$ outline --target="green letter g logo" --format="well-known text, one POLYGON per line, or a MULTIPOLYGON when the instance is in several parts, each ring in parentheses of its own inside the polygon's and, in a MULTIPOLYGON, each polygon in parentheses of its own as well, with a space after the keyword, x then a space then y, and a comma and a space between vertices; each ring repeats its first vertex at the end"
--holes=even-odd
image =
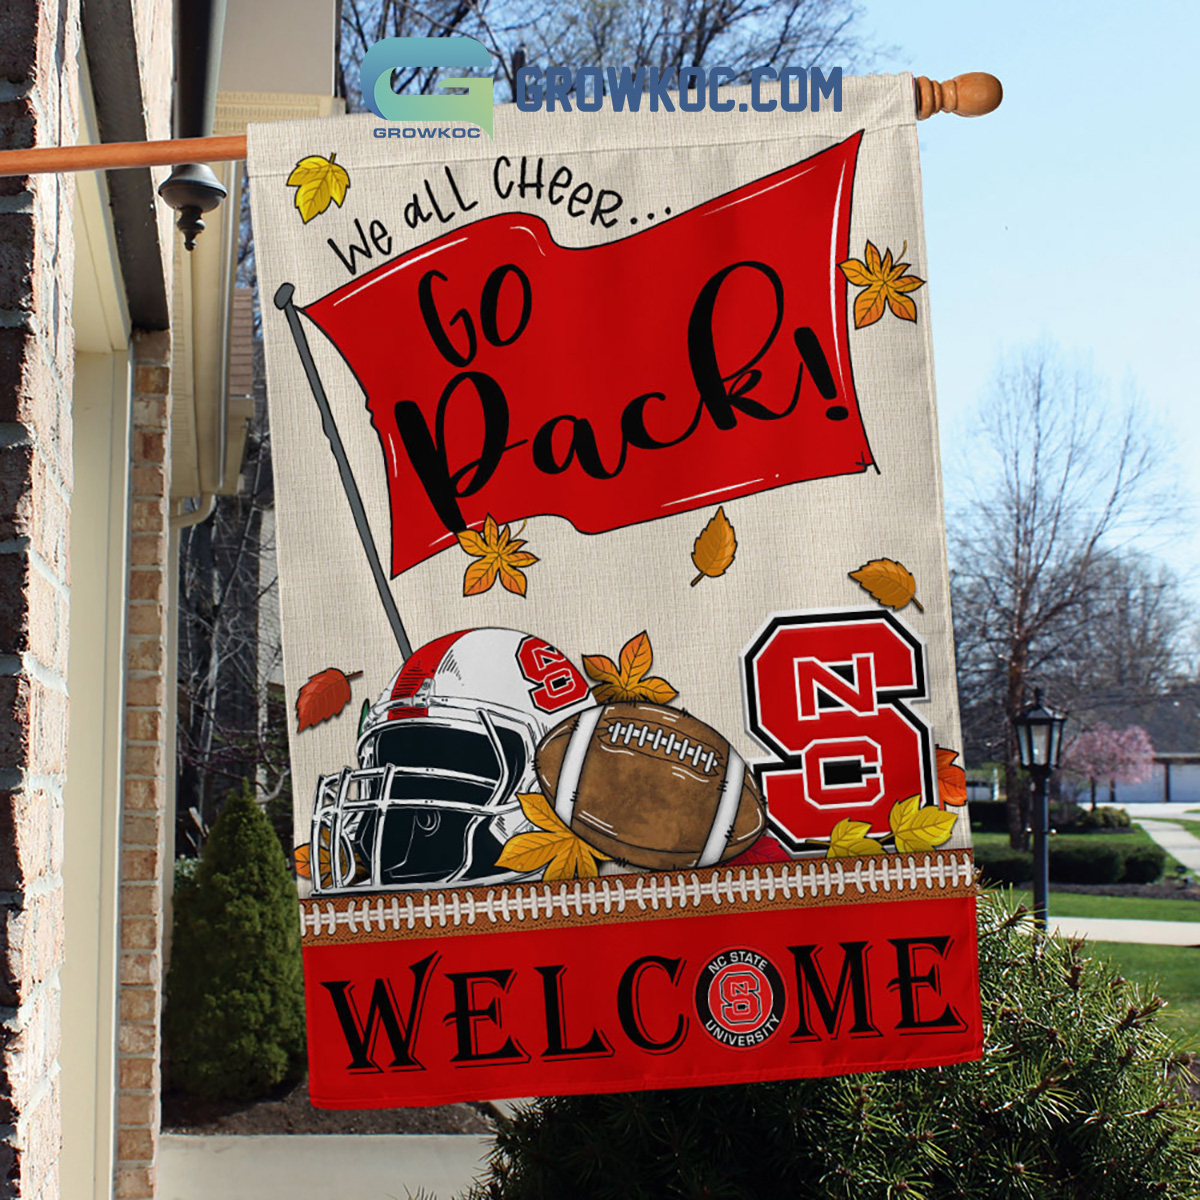
POLYGON ((454 66, 491 69, 490 54, 480 42, 468 37, 434 38, 396 37, 378 41, 366 52, 361 69, 361 89, 364 101, 373 113, 385 120, 444 121, 467 121, 482 127, 491 137, 493 130, 493 79, 475 76, 440 80, 439 87, 466 88, 467 95, 398 95, 392 90, 391 79, 394 69, 454 66))

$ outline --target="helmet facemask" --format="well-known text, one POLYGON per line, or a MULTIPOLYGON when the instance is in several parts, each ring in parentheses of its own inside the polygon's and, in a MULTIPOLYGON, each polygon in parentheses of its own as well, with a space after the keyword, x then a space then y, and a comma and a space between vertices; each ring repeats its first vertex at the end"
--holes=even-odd
POLYGON ((407 702, 417 711, 397 720, 389 713, 369 713, 358 745, 360 768, 320 777, 313 821, 313 847, 319 869, 313 872, 314 893, 499 882, 520 877, 495 865, 505 840, 528 825, 516 794, 534 787, 533 761, 539 731, 522 713, 439 699, 427 707, 420 693, 407 702))

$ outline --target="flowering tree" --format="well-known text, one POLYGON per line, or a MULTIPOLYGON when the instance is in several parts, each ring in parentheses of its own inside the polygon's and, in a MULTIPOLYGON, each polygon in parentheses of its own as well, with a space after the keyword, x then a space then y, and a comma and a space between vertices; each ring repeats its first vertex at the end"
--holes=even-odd
POLYGON ((1095 811, 1097 782, 1108 780, 1110 804, 1115 800, 1115 783, 1138 783, 1147 781, 1152 774, 1153 746, 1144 728, 1133 724, 1120 732, 1101 722, 1071 740, 1064 753, 1064 766, 1068 771, 1089 782, 1091 791, 1091 808, 1095 811))

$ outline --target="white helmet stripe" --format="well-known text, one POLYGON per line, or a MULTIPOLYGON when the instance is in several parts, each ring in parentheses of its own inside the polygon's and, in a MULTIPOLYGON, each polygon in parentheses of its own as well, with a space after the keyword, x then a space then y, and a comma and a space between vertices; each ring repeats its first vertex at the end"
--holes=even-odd
POLYGON ((731 748, 724 782, 715 817, 703 850, 697 863, 699 867, 713 866, 720 861, 731 836, 739 808, 745 776, 745 763, 739 754, 731 748))
POLYGON ((572 819, 582 770, 589 746, 603 710, 603 706, 594 706, 581 713, 570 736, 560 769, 555 794, 555 810, 560 819, 569 827, 572 819))

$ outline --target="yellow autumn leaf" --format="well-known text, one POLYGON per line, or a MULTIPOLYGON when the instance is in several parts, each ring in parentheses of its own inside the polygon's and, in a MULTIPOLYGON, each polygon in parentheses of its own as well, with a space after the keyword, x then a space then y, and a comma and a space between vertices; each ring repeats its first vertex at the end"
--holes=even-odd
POLYGON ((598 684, 593 689, 593 696, 600 703, 618 703, 642 701, 664 705, 669 703, 678 693, 669 682, 660 677, 646 677, 645 672, 649 670, 653 661, 652 647, 647 633, 643 631, 627 642, 621 651, 619 666, 605 655, 585 655, 582 659, 585 673, 598 684))
POLYGON ((695 540, 691 558, 699 573, 691 582, 691 586, 696 586, 704 577, 717 578, 725 573, 734 560, 737 547, 735 532, 721 506, 695 540))
POLYGON ((519 793, 517 798, 526 819, 532 824, 543 830, 563 834, 571 832, 555 811, 548 798, 541 792, 519 793))
POLYGON ((658 677, 650 677, 640 681, 636 686, 637 699, 651 703, 667 706, 678 693, 666 680, 658 677))
POLYGON ((898 610, 912 602, 919 612, 924 612, 924 608, 915 596, 916 583, 914 578, 904 565, 892 559, 882 558, 869 561, 857 570, 849 573, 849 577, 855 581, 883 606, 898 610))
POLYGON ((563 834, 540 830, 535 832, 527 832, 514 835, 506 841, 497 860, 497 865, 509 870, 525 873, 531 872, 543 866, 555 857, 564 841, 563 834))
POLYGON ((920 796, 915 795, 894 803, 889 815, 889 822, 898 852, 918 852, 932 849, 947 841, 952 834, 956 819, 955 814, 943 811, 935 806, 920 807, 920 796))
POLYGON ((870 829, 869 823, 844 819, 836 824, 831 832, 827 858, 834 858, 885 853, 883 846, 878 841, 864 836, 870 829))
POLYGON ((499 527, 492 515, 487 514, 482 533, 468 529, 456 534, 461 549, 476 560, 468 565, 464 574, 463 596, 480 594, 490 590, 498 578, 505 589, 515 594, 526 596, 527 582, 523 569, 539 561, 536 556, 522 549, 526 541, 513 538, 509 525, 499 527))
POLYGON ((349 176, 345 168, 336 163, 336 154, 332 152, 328 159, 318 155, 302 158, 289 175, 286 185, 296 188, 294 203, 305 224, 328 209, 331 203, 341 206, 350 185, 349 176))
POLYGON ((544 867, 543 880, 548 881, 596 877, 598 873, 597 860, 606 860, 608 856, 591 847, 562 822, 545 796, 539 793, 528 793, 517 796, 525 817, 537 829, 514 835, 506 841, 496 861, 498 866, 521 873, 530 873, 544 867))
POLYGON ((559 850, 548 865, 543 876, 544 881, 549 882, 582 878, 594 878, 598 876, 598 859, 608 857, 598 853, 577 838, 562 844, 559 850))
MULTIPOLYGON (((914 275, 907 274, 910 263, 894 262, 889 248, 881 260, 877 247, 868 239, 863 260, 849 259, 838 265, 849 284, 866 289, 856 297, 854 307, 855 328, 862 328, 878 322, 887 307, 900 319, 917 322, 917 306, 906 294, 922 287, 925 281, 914 275)), ((907 249, 906 241, 900 253, 901 258, 907 249)))

